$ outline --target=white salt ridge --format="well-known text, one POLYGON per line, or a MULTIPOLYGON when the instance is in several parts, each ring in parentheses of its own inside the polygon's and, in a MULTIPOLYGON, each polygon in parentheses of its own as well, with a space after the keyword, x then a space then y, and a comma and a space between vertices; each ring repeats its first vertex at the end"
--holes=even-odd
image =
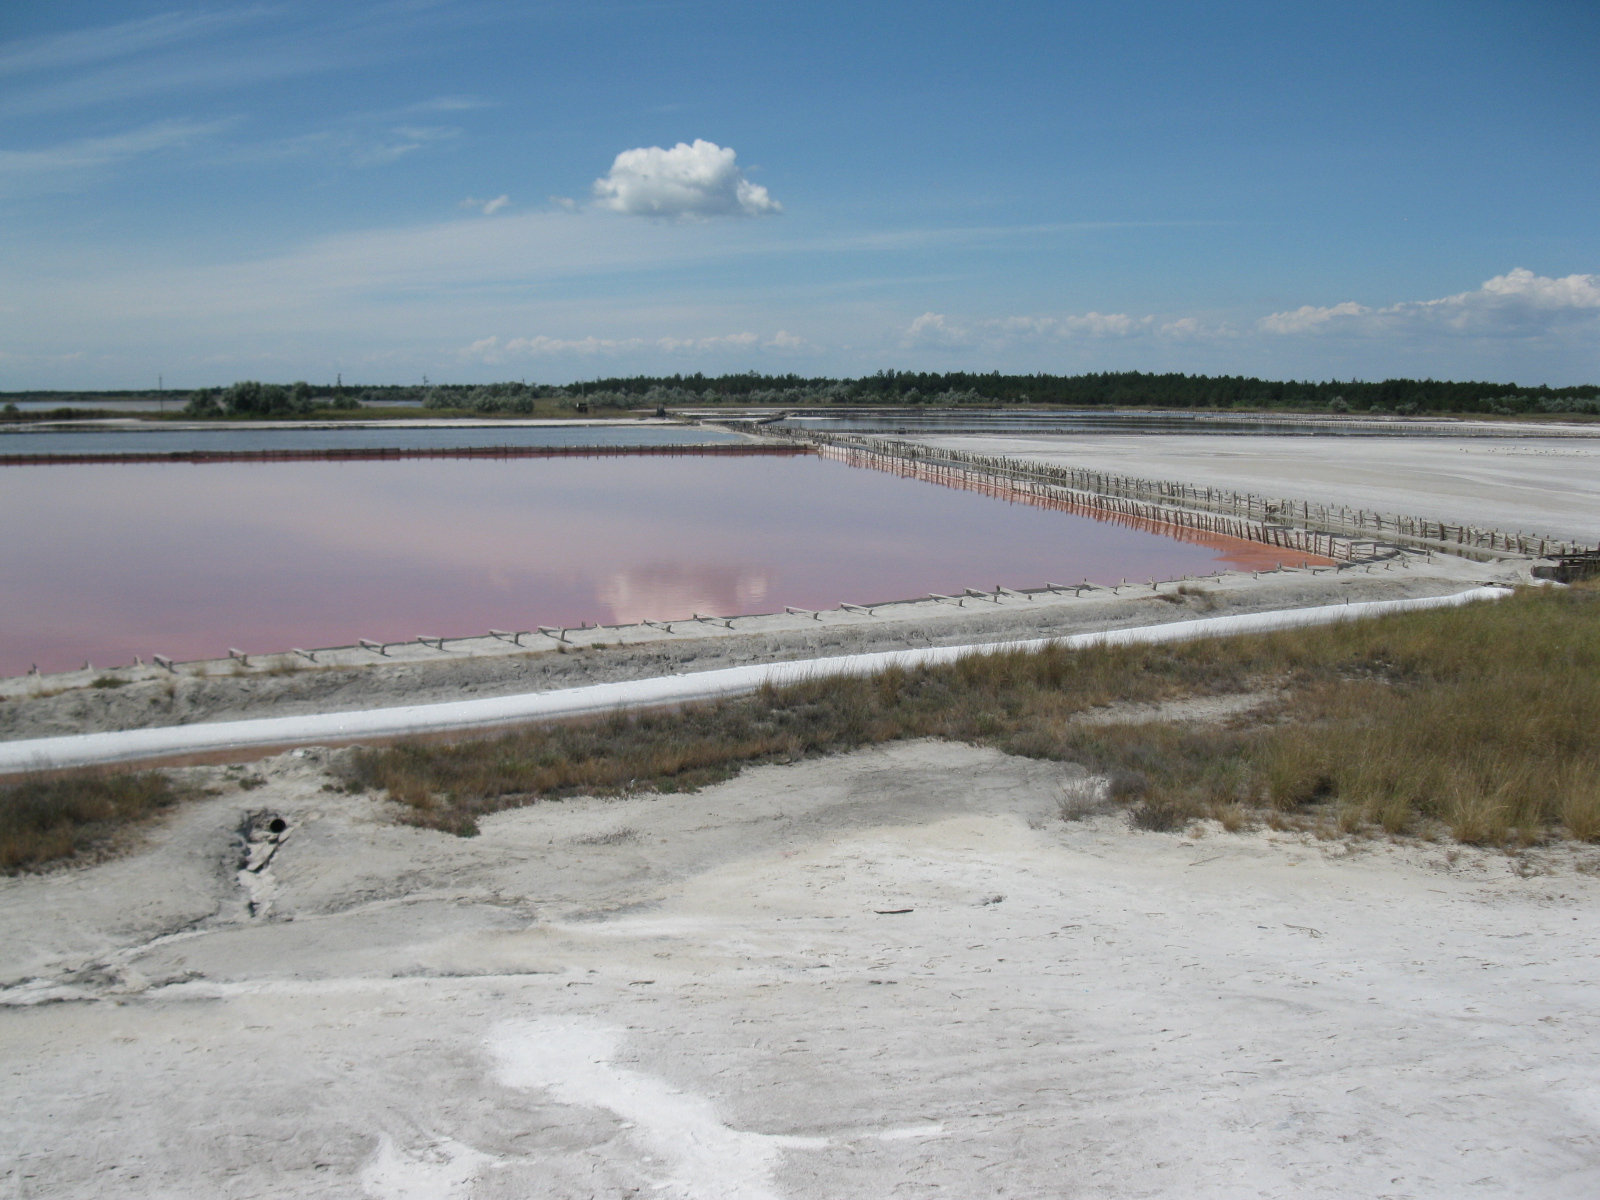
POLYGON ((684 1200, 782 1200, 769 1179, 784 1148, 827 1148, 828 1139, 768 1135, 732 1129, 721 1121, 709 1099, 671 1087, 658 1078, 613 1065, 621 1031, 585 1022, 548 1020, 509 1023, 498 1030, 489 1045, 499 1062, 498 1081, 510 1087, 546 1090, 561 1103, 604 1109, 631 1123, 630 1138, 668 1163, 669 1177, 655 1185, 664 1194, 684 1200))
POLYGON ((376 1153, 361 1172, 360 1181, 363 1191, 374 1200, 455 1200, 471 1196, 473 1186, 484 1169, 498 1162, 496 1158, 448 1138, 433 1143, 419 1156, 408 1155, 400 1150, 389 1136, 383 1135, 376 1153))
POLYGON ((1274 631, 1501 598, 1512 594, 1508 588, 1484 586, 1445 596, 1358 603, 1225 616, 1053 638, 975 645, 905 650, 756 665, 475 700, 86 734, 0 743, 0 774, 104 764, 199 753, 476 729, 702 701, 752 693, 767 685, 782 686, 822 677, 871 675, 890 669, 949 663, 973 654, 1111 645, 1148 644, 1274 631))

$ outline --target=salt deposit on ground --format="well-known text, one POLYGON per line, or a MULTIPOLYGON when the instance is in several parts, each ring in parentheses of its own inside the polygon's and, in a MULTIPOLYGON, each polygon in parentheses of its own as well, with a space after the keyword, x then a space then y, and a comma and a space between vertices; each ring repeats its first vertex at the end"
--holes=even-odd
POLYGON ((242 768, 194 770, 223 793, 185 808, 140 853, 85 870, 0 881, 0 1054, 5 1196, 576 1198, 654 1194, 696 1200, 910 1196, 1253 1197, 1589 1197, 1600 1191, 1597 851, 1539 850, 1515 857, 1437 845, 1326 841, 1290 834, 1136 834, 1116 815, 1063 822, 1059 800, 1084 786, 1076 769, 954 744, 910 743, 760 770, 697 795, 548 803, 491 817, 470 841, 389 824, 379 801, 325 791, 320 751, 257 764, 264 785, 241 791, 242 768), (244 856, 238 830, 259 838, 271 813, 287 822, 276 848, 244 856))
POLYGON ((1600 543, 1600 433, 1592 437, 1541 438, 1396 436, 1302 437, 1247 434, 1036 435, 1018 436, 959 435, 910 437, 901 439, 984 454, 996 454, 1147 478, 1180 480, 1190 484, 1465 523, 1600 543))

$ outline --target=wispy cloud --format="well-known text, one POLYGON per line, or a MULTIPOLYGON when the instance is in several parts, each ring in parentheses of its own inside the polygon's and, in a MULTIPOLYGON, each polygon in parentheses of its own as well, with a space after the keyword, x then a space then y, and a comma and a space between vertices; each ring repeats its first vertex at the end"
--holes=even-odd
POLYGON ((0 76, 13 76, 35 71, 77 67, 213 36, 268 15, 272 10, 257 5, 226 12, 186 13, 174 12, 95 28, 0 43, 0 76))
POLYGON ((235 145, 222 156, 223 161, 236 164, 260 163, 318 157, 356 167, 372 167, 390 164, 431 146, 454 141, 465 133, 460 127, 403 125, 376 128, 363 114, 347 118, 331 127, 279 139, 235 145))
POLYGON ((803 245, 808 252, 850 252, 867 250, 910 251, 945 246, 974 246, 1018 240, 1039 239, 1127 230, 1182 228, 1211 228, 1225 223, 1208 221, 1098 222, 1064 222, 982 226, 933 226, 875 230, 813 239, 803 245))
POLYGON ((390 130, 389 135, 378 142, 358 151, 351 160, 358 166, 373 166, 387 164, 420 150, 429 144, 453 139, 460 136, 462 132, 460 128, 435 126, 428 127, 404 126, 390 130))
MULTIPOLYGON (((0 100, 0 116, 31 115, 87 108, 153 96, 233 90, 253 84, 336 69, 413 52, 415 43, 398 36, 397 22, 381 23, 373 9, 313 8, 310 19, 293 9, 280 6, 244 8, 217 14, 174 14, 37 39, 0 45, 0 63, 10 63, 11 88, 0 100)), ((427 18, 425 14, 410 14, 410 24, 427 18)))
POLYGON ((509 194, 503 194, 485 201, 474 197, 468 197, 459 203, 459 207, 478 211, 486 216, 491 216, 510 205, 511 201, 509 194))
MULTIPOLYGON (((0 304, 25 274, 49 275, 62 321, 72 312, 95 312, 115 322, 136 311, 142 319, 212 323, 259 322, 262 329, 281 328, 286 320, 299 329, 302 315, 338 313, 341 322, 356 320, 372 297, 404 298, 405 307, 422 312, 436 302, 452 310, 451 327, 476 304, 502 305, 507 290, 595 276, 627 276, 692 263, 708 264, 774 249, 755 222, 729 226, 708 223, 657 223, 616 220, 601 214, 504 210, 489 221, 478 215, 416 226, 342 233, 309 240, 279 255, 200 264, 168 263, 118 272, 91 258, 63 264, 59 254, 39 255, 28 270, 0 274, 0 304)), ((44 319, 36 286, 28 290, 36 318, 44 319)))
POLYGON ((485 98, 472 96, 437 96, 429 99, 382 109, 354 111, 340 118, 340 124, 386 124, 417 116, 474 111, 497 106, 496 102, 485 98))
POLYGON ((495 101, 473 96, 443 96, 405 106, 400 112, 407 114, 471 111, 495 106, 495 101))
POLYGON ((0 150, 0 190, 10 194, 20 190, 47 190, 76 184, 88 173, 146 155, 187 145, 219 133, 228 127, 231 122, 220 121, 203 123, 181 120, 170 120, 152 123, 117 135, 77 139, 34 150, 0 150))
POLYGON ((229 90, 244 85, 334 69, 348 60, 331 49, 300 51, 286 48, 281 51, 220 52, 215 55, 182 55, 114 67, 19 91, 0 101, 0 116, 32 115, 123 102, 156 94, 229 90))

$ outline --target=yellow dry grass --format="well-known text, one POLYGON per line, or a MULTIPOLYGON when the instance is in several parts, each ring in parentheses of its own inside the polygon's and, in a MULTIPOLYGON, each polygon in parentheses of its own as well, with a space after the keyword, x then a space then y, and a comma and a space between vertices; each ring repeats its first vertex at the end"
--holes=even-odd
POLYGON ((89 774, 49 779, 31 779, 0 790, 0 873, 18 873, 66 858, 91 855, 109 848, 132 826, 170 807, 179 797, 168 777, 158 772, 89 774))
POLYGON ((1343 830, 1380 829, 1397 833, 1441 826, 1459 840, 1481 844, 1524 843, 1559 834, 1587 840, 1600 839, 1600 593, 1591 588, 1526 590, 1505 601, 1262 636, 1209 640, 1181 645, 979 655, 950 666, 887 673, 870 679, 827 679, 670 714, 621 715, 601 722, 530 729, 487 741, 406 745, 358 754, 349 771, 351 787, 386 790, 418 825, 469 835, 481 814, 551 796, 693 789, 728 777, 747 765, 833 752, 898 738, 939 737, 994 746, 1009 753, 1077 762, 1116 777, 1139 825, 1167 829, 1204 814, 1238 829, 1260 815, 1281 824, 1294 814, 1317 813, 1343 830), (1268 708, 1221 726, 1158 722, 1087 725, 1075 719, 1096 705, 1258 691, 1266 687, 1279 697, 1268 708))
MULTIPOLYGON (((689 791, 729 778, 745 766, 842 751, 898 738, 935 737, 993 746, 1008 753, 1083 764, 1108 779, 1107 795, 1145 829, 1172 829, 1206 815, 1235 830, 1261 820, 1278 827, 1315 825, 1327 831, 1445 832, 1464 843, 1512 846, 1559 836, 1600 842, 1600 587, 1526 589, 1505 601, 1255 637, 1217 639, 1178 645, 975 655, 953 665, 854 679, 828 679, 672 713, 623 714, 604 721, 535 727, 488 740, 407 744, 355 753, 345 770, 347 787, 386 792, 418 826, 467 835, 485 813, 565 795, 689 791), (1264 707, 1222 724, 1155 721, 1091 724, 1079 719, 1096 706, 1263 692, 1277 697, 1264 707)), ((101 853, 128 827, 166 810, 180 798, 165 774, 96 772, 0 787, 0 871, 29 870, 60 859, 101 853)))

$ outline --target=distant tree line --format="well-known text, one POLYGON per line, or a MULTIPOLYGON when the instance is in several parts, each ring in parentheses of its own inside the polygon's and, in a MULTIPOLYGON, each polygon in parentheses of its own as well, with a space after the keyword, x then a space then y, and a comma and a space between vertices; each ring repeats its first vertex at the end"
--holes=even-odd
POLYGON ((1600 412, 1600 386, 1526 388, 1515 384, 1396 379, 1380 381, 1269 381, 1251 377, 1112 372, 1072 376, 1030 375, 932 374, 884 371, 855 382, 857 402, 912 403, 945 402, 956 393, 968 398, 957 402, 1060 405, 1073 407, 1254 408, 1289 408, 1406 413, 1433 412, 1600 412))
POLYGON ((359 397, 343 388, 319 390, 302 380, 289 385, 263 383, 256 381, 240 381, 225 389, 201 389, 192 393, 184 409, 185 415, 203 417, 223 416, 238 418, 288 417, 308 415, 321 410, 360 408, 359 397))
POLYGON ((35 402, 53 403, 63 406, 96 403, 111 400, 179 400, 183 398, 181 391, 163 391, 155 389, 89 391, 73 390, 29 390, 10 392, 0 392, 0 402, 8 403, 35 402))
MULTIPOLYGON (((807 378, 794 375, 771 376, 749 373, 709 377, 704 374, 607 378, 541 390, 549 396, 626 407, 695 404, 761 404, 793 407, 841 404, 954 406, 1015 405, 1080 407, 1259 408, 1414 414, 1424 412, 1491 413, 1600 413, 1600 385, 1557 388, 1494 383, 1399 379, 1380 381, 1269 381, 1251 377, 1113 372, 1067 376, 883 371, 857 379, 807 378)), ((492 385, 477 390, 488 394, 513 385, 492 385)))
MULTIPOLYGON (((606 378, 556 385, 509 382, 474 385, 312 385, 302 381, 287 385, 247 381, 192 393, 184 410, 188 415, 241 418, 282 417, 407 402, 442 411, 527 414, 731 404, 807 407, 832 405, 1138 407, 1198 409, 1252 408, 1411 414, 1434 412, 1507 414, 1572 413, 1600 414, 1600 385, 1553 388, 1500 383, 1397 379, 1380 381, 1270 381, 1252 377, 1110 372, 1077 375, 909 372, 886 370, 856 379, 744 373, 709 377, 703 374, 606 378)), ((0 399, 57 399, 79 403, 153 393, 106 392, 0 393, 0 399)))
POLYGON ((482 413, 500 412, 527 415, 542 409, 577 408, 576 404, 564 389, 546 385, 507 382, 472 386, 436 385, 428 388, 421 397, 424 407, 482 413))

